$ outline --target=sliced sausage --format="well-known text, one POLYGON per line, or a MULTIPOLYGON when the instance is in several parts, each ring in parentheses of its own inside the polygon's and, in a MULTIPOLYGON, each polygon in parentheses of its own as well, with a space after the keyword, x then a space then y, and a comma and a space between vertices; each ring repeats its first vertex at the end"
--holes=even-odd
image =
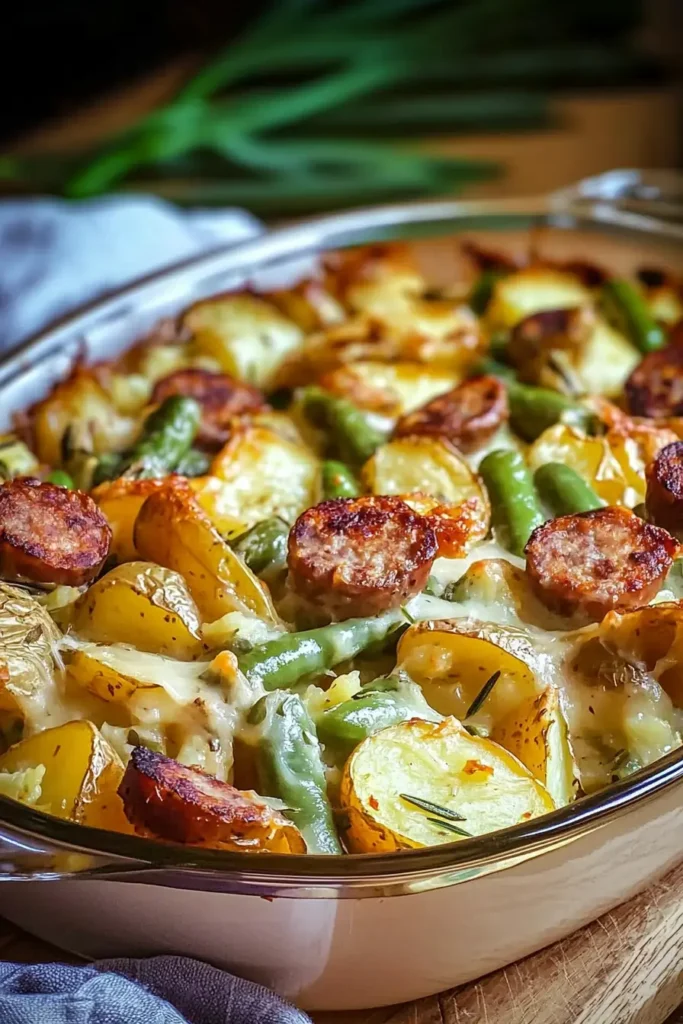
POLYGON ((683 415, 683 331, 679 336, 674 333, 672 342, 664 348, 649 354, 635 367, 625 384, 625 394, 628 411, 634 415, 656 418, 663 418, 683 415))
POLYGON ((202 417, 197 443, 201 446, 216 450, 228 441, 230 434, 230 420, 239 415, 261 411, 267 408, 264 396, 258 389, 237 380, 226 374, 195 368, 190 368, 177 371, 158 381, 152 395, 152 402, 158 403, 175 394, 196 398, 202 408, 202 417))
POLYGON ((661 449, 646 470, 647 487, 646 492, 646 507, 650 519, 658 525, 676 534, 683 530, 683 441, 677 440, 661 449))
POLYGON ((93 500, 85 493, 30 479, 16 479, 0 485, 0 574, 7 579, 21 578, 39 582, 79 586, 88 582, 98 574, 108 554, 112 535, 106 519, 93 500))
POLYGON ((294 826, 252 793, 241 791, 195 768, 188 767, 160 753, 138 746, 133 749, 127 768, 118 790, 128 819, 140 835, 186 844, 245 851, 279 848, 281 852, 305 852, 305 846, 294 826))
POLYGON ((563 615, 575 614, 587 621, 600 621, 609 610, 623 610, 647 604, 656 594, 671 565, 678 548, 676 540, 666 531, 645 522, 628 509, 621 507, 607 507, 583 513, 564 516, 551 520, 534 530, 526 546, 527 572, 538 595, 549 609, 563 615))
POLYGON ((290 533, 288 548, 289 583, 296 594, 310 602, 311 606, 322 618, 342 619, 357 616, 371 616, 400 605, 424 588, 437 550, 437 541, 433 527, 399 498, 371 496, 324 501, 301 514, 290 533))
POLYGON ((452 390, 433 399, 420 408, 403 416, 397 421, 393 434, 394 438, 414 435, 443 437, 455 444, 462 451, 469 452, 483 445, 507 419, 509 414, 506 389, 501 381, 491 376, 480 376, 466 381, 452 390))

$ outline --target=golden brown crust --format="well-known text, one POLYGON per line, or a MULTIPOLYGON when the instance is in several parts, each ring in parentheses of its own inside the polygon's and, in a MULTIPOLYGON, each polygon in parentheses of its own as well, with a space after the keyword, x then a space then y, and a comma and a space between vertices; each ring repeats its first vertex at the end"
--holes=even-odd
POLYGON ((309 601, 318 613, 334 619, 375 615, 400 605, 424 588, 437 550, 436 535, 427 520, 414 512, 399 498, 386 496, 378 497, 371 496, 354 499, 339 499, 323 502, 304 512, 295 523, 289 538, 288 561, 290 586, 301 597, 309 601))
POLYGON ((176 371, 158 381, 151 396, 152 403, 160 403, 172 395, 180 395, 195 398, 202 406, 202 417, 197 442, 200 446, 212 449, 219 449, 229 439, 232 419, 244 414, 262 411, 268 408, 263 394, 256 388, 239 381, 227 374, 209 371, 198 368, 189 368, 176 371))
POLYGON ((88 582, 97 575, 107 556, 111 540, 111 530, 105 518, 93 500, 84 493, 29 479, 17 479, 0 485, 0 572, 5 579, 26 578, 34 581, 79 586, 88 582))
POLYGON ((613 506, 551 520, 534 530, 526 546, 527 572, 537 594, 549 609, 563 615, 577 614, 588 621, 599 621, 611 610, 624 610, 644 605, 653 599, 670 568, 678 547, 676 540, 664 530, 645 522, 626 508, 613 506))
POLYGON ((656 524, 672 532, 680 532, 683 528, 683 441, 677 440, 661 449, 646 470, 647 487, 646 492, 646 506, 649 517, 656 524))
POLYGON ((447 438, 462 451, 469 452, 483 445, 507 419, 509 415, 506 389, 501 381, 491 376, 480 376, 466 381, 450 391, 433 399, 420 408, 401 417, 396 424, 393 434, 394 438, 416 435, 447 438))
MULTIPOLYGON (((143 747, 135 747, 118 791, 123 803, 126 816, 139 834, 153 838, 202 847, 237 850, 260 850, 268 847, 278 829, 293 837, 297 835, 296 829, 280 815, 250 793, 240 791, 198 769, 185 766, 172 759, 143 747)), ((291 852, 304 852, 305 848, 302 841, 299 847, 291 852)))
POLYGON ((372 386, 362 379, 356 371, 353 364, 345 364, 322 375, 317 384, 326 391, 339 396, 348 398, 361 408, 389 416, 395 414, 397 405, 397 396, 389 389, 372 386))
POLYGON ((678 332, 674 327, 669 344, 664 348, 649 354, 634 368, 624 387, 628 411, 634 415, 656 418, 683 416, 683 331, 678 332))

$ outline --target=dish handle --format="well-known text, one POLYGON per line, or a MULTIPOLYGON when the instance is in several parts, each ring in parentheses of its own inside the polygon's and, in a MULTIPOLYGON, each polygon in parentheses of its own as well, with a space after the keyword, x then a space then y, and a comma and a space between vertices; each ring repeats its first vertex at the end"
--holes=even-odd
POLYGON ((95 873, 100 877, 107 872, 115 873, 141 867, 146 868, 147 864, 114 855, 95 853, 66 844, 55 842, 17 828, 5 821, 0 823, 0 881, 22 881, 55 880, 76 875, 95 873))
POLYGON ((575 184, 550 195, 550 209, 560 220, 565 217, 570 221, 579 218, 665 235, 683 240, 683 173, 675 170, 657 170, 617 169, 596 176, 583 179, 575 184))

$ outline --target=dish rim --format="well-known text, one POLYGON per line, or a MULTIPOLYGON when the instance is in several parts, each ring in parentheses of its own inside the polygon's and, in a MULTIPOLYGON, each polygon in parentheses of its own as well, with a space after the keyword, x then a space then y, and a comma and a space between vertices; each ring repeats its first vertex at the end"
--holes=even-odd
MULTIPOLYGON (((683 748, 677 748, 645 769, 590 796, 538 818, 493 833, 431 847, 388 854, 300 855, 238 853, 182 846, 93 828, 47 815, 0 795, 0 858, 8 859, 4 839, 18 849, 46 851, 90 854, 79 870, 15 872, 13 878, 60 877, 70 874, 131 877, 160 870, 164 878, 182 874, 191 887, 205 887, 207 874, 243 891, 267 889, 283 895, 303 885, 322 895, 345 893, 376 895, 378 886, 408 891, 457 882, 546 852, 599 827, 683 781, 683 748)), ((180 281, 190 284, 233 272, 248 275, 291 257, 300 257, 373 240, 406 239, 401 229, 424 229, 427 237, 461 229, 469 221, 471 231, 493 219, 518 219, 554 227, 633 235, 649 235, 655 240, 683 240, 683 229, 673 229, 647 214, 621 216, 615 207, 575 205, 571 189, 553 196, 481 201, 440 200, 375 207, 303 220, 227 247, 211 251, 156 272, 90 304, 29 339, 0 360, 0 390, 98 324, 134 311, 134 303, 148 302, 180 281)))

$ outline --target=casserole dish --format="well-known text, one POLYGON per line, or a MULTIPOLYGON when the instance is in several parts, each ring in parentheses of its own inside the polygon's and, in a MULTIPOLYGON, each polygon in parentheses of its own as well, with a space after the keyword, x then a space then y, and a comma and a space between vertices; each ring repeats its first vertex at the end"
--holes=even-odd
MULTIPOLYGON (((683 832, 683 812, 679 811, 683 757, 678 750, 627 780, 542 818, 487 836, 396 855, 332 858, 271 855, 263 858, 162 845, 52 819, 6 799, 0 800, 0 849, 4 915, 46 939, 88 956, 172 952, 198 956, 265 983, 307 1008, 351 1009, 404 1001, 463 983, 556 940, 645 887, 676 862, 683 832)), ((4 418, 28 406, 67 372, 77 353, 95 361, 118 353, 160 319, 205 296, 249 284, 260 287, 302 274, 318 252, 383 239, 447 237, 420 250, 436 281, 445 271, 453 236, 463 231, 494 235, 543 227, 547 245, 578 253, 601 248, 606 263, 653 262, 675 265, 683 232, 676 222, 676 196, 669 193, 660 218, 652 193, 665 187, 631 173, 587 183, 551 199, 487 203, 430 203, 349 214, 290 227, 224 252, 210 255, 128 289, 45 334, 11 356, 0 369, 4 418)))

